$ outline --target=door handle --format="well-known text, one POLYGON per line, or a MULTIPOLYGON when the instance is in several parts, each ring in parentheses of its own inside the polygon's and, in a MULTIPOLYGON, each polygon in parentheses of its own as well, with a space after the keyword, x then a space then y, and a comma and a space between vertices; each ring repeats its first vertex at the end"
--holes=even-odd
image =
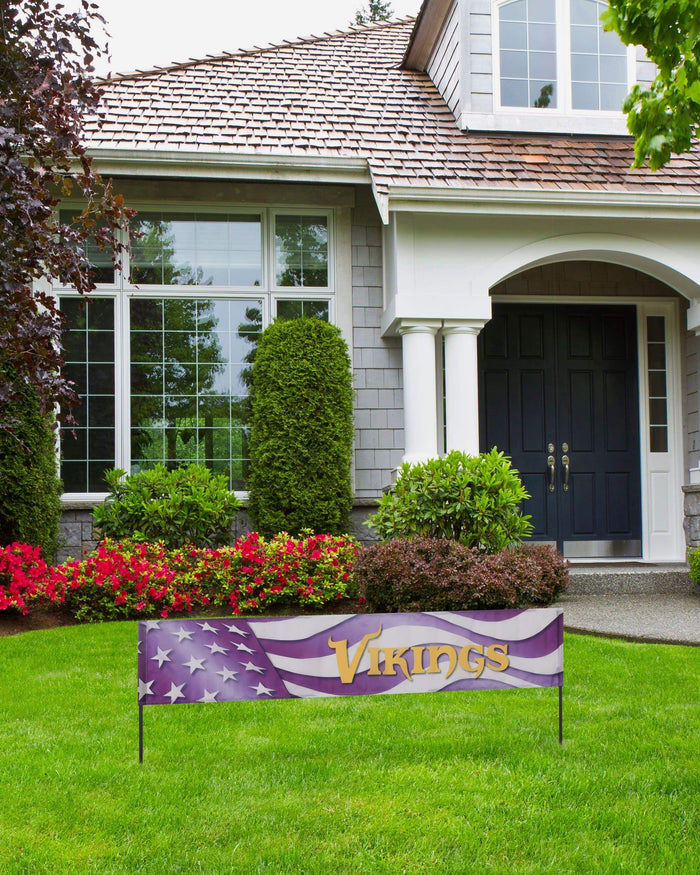
POLYGON ((556 463, 554 455, 549 455, 547 459, 547 463, 550 475, 550 480, 549 489, 550 493, 555 491, 556 469, 556 463))
POLYGON ((564 478, 563 491, 566 492, 569 490, 570 464, 570 460, 568 455, 564 454, 562 457, 561 461, 564 468, 564 478))

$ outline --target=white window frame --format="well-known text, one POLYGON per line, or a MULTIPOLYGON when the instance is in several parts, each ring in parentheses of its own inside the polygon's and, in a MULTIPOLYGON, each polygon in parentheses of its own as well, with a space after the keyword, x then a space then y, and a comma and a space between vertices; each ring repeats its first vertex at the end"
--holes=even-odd
MULTIPOLYGON (((572 107, 571 46, 571 29, 570 0, 555 0, 556 55, 557 65, 557 108, 514 107, 501 105, 500 44, 500 8, 513 0, 493 0, 492 9, 493 104, 495 117, 499 120, 496 130, 525 130, 539 132, 594 133, 627 134, 625 114, 621 111, 597 110, 577 110, 572 107)), ((636 82, 636 47, 628 46, 626 51, 627 63, 627 86, 628 92, 636 82)))
MULTIPOLYGON (((121 271, 115 270, 115 284, 99 284, 89 298, 114 299, 115 362, 115 467, 129 471, 131 467, 130 321, 130 302, 134 299, 200 298, 207 300, 262 300, 262 329, 272 322, 278 300, 291 299, 320 300, 329 302, 329 322, 338 325, 335 282, 337 268, 335 246, 335 212, 334 208, 289 205, 284 207, 180 202, 139 202, 132 205, 139 212, 253 215, 261 217, 262 281, 260 286, 233 286, 142 284, 138 286, 130 282, 130 265, 128 248, 122 253, 121 271), (274 223, 276 215, 313 215, 326 217, 328 224, 328 261, 329 285, 324 287, 278 287, 274 285, 275 268, 274 223)), ((107 497, 107 492, 64 492, 61 498, 63 503, 100 503, 107 497)), ((55 299, 69 297, 80 299, 80 295, 71 287, 53 283, 50 290, 55 299)), ((125 245, 128 241, 127 231, 120 231, 116 238, 125 245)), ((82 206, 68 202, 61 204, 60 209, 68 210, 82 206)), ((247 492, 237 491, 236 496, 246 498, 247 492)))
POLYGON ((270 210, 269 231, 270 235, 269 256, 269 264, 270 290, 280 297, 307 297, 306 291, 310 293, 308 297, 312 297, 314 293, 321 293, 330 294, 335 292, 335 260, 333 256, 335 240, 334 240, 333 213, 326 209, 300 208, 292 207, 288 208, 275 208, 270 210), (279 286, 276 282, 275 235, 276 220, 277 216, 289 216, 289 215, 312 216, 327 216, 328 240, 328 284, 324 286, 279 286), (300 295, 298 290, 304 290, 304 294, 300 295))

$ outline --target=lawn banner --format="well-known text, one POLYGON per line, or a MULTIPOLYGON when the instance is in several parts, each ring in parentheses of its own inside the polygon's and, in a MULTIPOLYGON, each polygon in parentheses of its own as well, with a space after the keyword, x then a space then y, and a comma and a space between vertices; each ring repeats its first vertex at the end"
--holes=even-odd
POLYGON ((563 683, 563 613, 561 608, 523 610, 306 616, 239 619, 171 620, 139 622, 138 697, 140 705, 200 703, 268 699, 559 686, 563 683))
POLYGON ((153 705, 470 690, 545 687, 559 687, 559 742, 562 743, 563 609, 547 609, 406 613, 151 621, 138 622, 139 763, 143 761, 143 706, 153 705))

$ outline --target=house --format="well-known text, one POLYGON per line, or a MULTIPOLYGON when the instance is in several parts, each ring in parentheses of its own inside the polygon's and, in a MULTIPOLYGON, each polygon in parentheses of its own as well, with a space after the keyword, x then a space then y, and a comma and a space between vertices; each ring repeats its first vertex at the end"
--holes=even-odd
POLYGON ((69 289, 56 289, 71 323, 67 341, 68 368, 84 398, 78 439, 64 438, 62 471, 65 487, 64 535, 69 553, 89 537, 86 509, 99 499, 106 466, 137 470, 156 461, 201 459, 245 489, 246 451, 243 369, 258 330, 275 317, 311 313, 339 324, 351 350, 356 391, 354 483, 358 514, 375 503, 402 460, 420 460, 456 449, 474 452, 496 445, 511 455, 529 490, 536 539, 557 543, 567 557, 677 562, 700 537, 700 434, 697 379, 700 321, 700 260, 696 245, 700 215, 700 153, 692 151, 656 173, 631 169, 632 147, 619 106, 631 83, 654 77, 644 53, 624 46, 598 24, 601 0, 425 0, 418 16, 120 76, 104 84, 103 123, 88 130, 96 165, 139 211, 136 223, 141 233, 121 274, 94 254, 100 287, 83 311, 69 289))

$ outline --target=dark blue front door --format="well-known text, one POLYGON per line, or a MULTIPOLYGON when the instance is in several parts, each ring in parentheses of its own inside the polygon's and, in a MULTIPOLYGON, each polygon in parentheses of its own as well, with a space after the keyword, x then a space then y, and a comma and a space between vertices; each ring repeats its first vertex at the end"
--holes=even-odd
POLYGON ((564 306, 495 304, 492 318, 480 335, 480 442, 483 450, 496 446, 510 455, 532 497, 524 506, 535 527, 534 540, 556 542, 567 557, 641 556, 641 516, 636 324, 635 308, 622 306, 564 306))

